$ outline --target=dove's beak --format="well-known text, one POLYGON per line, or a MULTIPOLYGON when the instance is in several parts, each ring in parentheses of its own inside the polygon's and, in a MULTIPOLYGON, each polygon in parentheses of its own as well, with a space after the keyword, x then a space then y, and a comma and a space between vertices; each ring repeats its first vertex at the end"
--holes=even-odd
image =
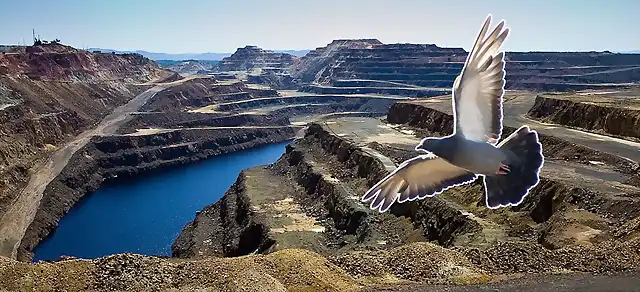
POLYGON ((418 145, 415 148, 415 150, 427 150, 424 148, 424 144, 426 140, 421 140, 423 141, 420 141, 418 145))

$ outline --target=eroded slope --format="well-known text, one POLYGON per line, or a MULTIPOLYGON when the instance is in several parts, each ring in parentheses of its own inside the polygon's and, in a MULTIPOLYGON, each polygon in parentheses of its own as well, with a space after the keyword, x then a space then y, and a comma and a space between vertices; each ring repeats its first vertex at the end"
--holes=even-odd
POLYGON ((161 88, 152 86, 154 81, 172 80, 177 78, 175 73, 159 69, 154 62, 135 54, 116 55, 91 53, 60 45, 45 45, 28 47, 5 53, 0 57, 0 66, 4 72, 0 79, 0 93, 3 97, 0 102, 4 102, 0 109, 0 158, 0 254, 15 257, 16 247, 24 231, 34 216, 44 187, 59 173, 73 153, 84 145, 91 136, 110 131, 125 118, 126 113, 152 97, 161 88))
POLYGON ((564 126, 582 129, 596 133, 632 139, 637 141, 640 137, 640 88, 636 86, 627 89, 603 91, 589 91, 560 94, 542 94, 537 96, 534 105, 528 112, 528 116, 539 121, 564 125, 564 126))

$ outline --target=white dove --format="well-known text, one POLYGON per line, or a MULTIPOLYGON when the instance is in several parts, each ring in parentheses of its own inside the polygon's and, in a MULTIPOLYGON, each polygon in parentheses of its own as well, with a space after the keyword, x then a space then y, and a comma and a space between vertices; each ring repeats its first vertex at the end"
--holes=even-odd
POLYGON ((467 58, 461 73, 454 81, 452 93, 452 104, 454 119, 454 133, 442 138, 426 137, 414 149, 428 153, 405 161, 395 170, 367 191, 362 198, 363 202, 371 201, 370 208, 382 212, 387 211, 396 200, 400 203, 435 196, 450 188, 473 182, 479 175, 484 178, 485 201, 487 206, 492 209, 520 204, 539 180, 539 172, 544 162, 544 157, 537 133, 525 125, 496 145, 502 133, 502 98, 505 82, 504 53, 499 51, 509 32, 508 28, 503 29, 505 24, 502 20, 489 36, 485 37, 491 21, 491 14, 486 19, 472 49, 467 58))

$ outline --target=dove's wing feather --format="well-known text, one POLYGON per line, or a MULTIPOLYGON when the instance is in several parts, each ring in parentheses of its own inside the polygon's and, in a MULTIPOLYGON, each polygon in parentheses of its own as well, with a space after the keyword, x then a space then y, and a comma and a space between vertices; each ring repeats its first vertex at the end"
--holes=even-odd
POLYGON ((504 58, 504 52, 498 52, 509 32, 508 28, 502 30, 505 22, 500 22, 490 35, 484 38, 489 26, 491 18, 490 15, 486 20, 466 61, 461 74, 456 78, 453 88, 453 108, 455 112, 456 125, 456 133, 461 134, 466 139, 478 142, 489 142, 495 145, 501 136, 502 130, 502 98, 505 83, 504 58))
POLYGON ((397 169, 368 190, 362 198, 363 203, 371 200, 370 209, 377 209, 381 212, 387 211, 396 200, 400 203, 433 196, 451 187, 468 183, 476 179, 476 175, 466 170, 449 163, 445 160, 432 154, 421 155, 403 162, 397 169))

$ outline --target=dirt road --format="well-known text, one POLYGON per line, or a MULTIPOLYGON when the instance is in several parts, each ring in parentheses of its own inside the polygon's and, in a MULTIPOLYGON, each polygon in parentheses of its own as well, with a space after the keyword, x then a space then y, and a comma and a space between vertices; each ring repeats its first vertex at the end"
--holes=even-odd
POLYGON ((252 106, 246 106, 246 104, 253 104, 262 101, 277 101, 280 103, 285 103, 289 101, 293 104, 300 105, 296 100, 303 100, 306 98, 320 98, 324 97, 331 98, 360 98, 392 100, 399 101, 412 99, 409 97, 388 96, 376 94, 311 94, 303 92, 279 91, 282 96, 268 97, 262 97, 243 100, 220 103, 205 106, 200 108, 189 110, 189 112, 209 113, 226 112, 218 110, 220 107, 224 107, 232 105, 237 105, 245 109, 252 109, 265 107, 261 104, 256 104, 252 106))
POLYGON ((293 127, 300 127, 302 126, 289 125, 284 126, 215 126, 197 127, 175 128, 155 128, 137 129, 137 132, 126 134, 113 134, 113 136, 140 136, 151 135, 161 133, 165 133, 177 131, 200 130, 216 130, 239 129, 281 129, 293 127))
POLYGON ((401 285, 372 289, 364 289, 360 292, 411 292, 415 291, 434 292, 488 292, 492 291, 513 292, 571 292, 575 291, 586 292, 623 292, 640 291, 640 274, 636 271, 617 275, 601 275, 579 274, 557 275, 532 275, 521 278, 505 281, 493 284, 466 286, 446 286, 424 285, 401 285))
POLYGON ((61 147, 43 164, 33 168, 33 173, 28 183, 16 200, 0 220, 0 256, 16 258, 18 246, 28 227, 34 218, 44 191, 46 187, 62 170, 67 164, 74 153, 85 145, 93 136, 98 135, 112 134, 128 119, 129 113, 137 111, 141 107, 158 92, 164 89, 167 85, 158 85, 135 97, 126 104, 115 109, 112 113, 105 117, 99 125, 78 135, 74 140, 61 147))

